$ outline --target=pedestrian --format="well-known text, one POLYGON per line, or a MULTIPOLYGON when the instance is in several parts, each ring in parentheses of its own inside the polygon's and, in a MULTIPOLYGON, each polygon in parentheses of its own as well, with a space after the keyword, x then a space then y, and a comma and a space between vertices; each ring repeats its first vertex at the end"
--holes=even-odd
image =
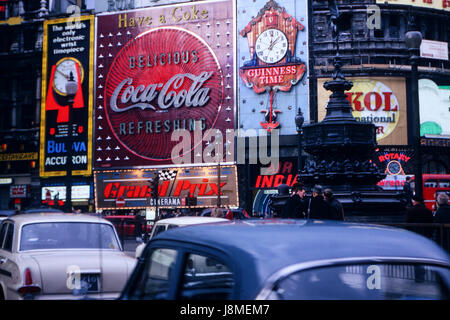
POLYGON ((142 238, 142 230, 143 218, 140 214, 136 214, 134 219, 135 224, 135 228, 134 231, 136 239, 141 238, 142 238))
POLYGON ((216 217, 220 218, 224 218, 225 216, 225 214, 222 208, 221 207, 217 207, 216 212, 216 217))
POLYGON ((328 188, 324 190, 324 198, 326 202, 330 205, 332 218, 333 220, 337 220, 344 221, 344 210, 342 205, 339 201, 333 194, 333 193, 332 189, 328 188))
POLYGON ((217 205, 216 205, 212 208, 211 213, 211 217, 217 217, 217 205))
POLYGON ((411 185, 411 177, 409 176, 407 176, 403 187, 403 191, 406 197, 407 201, 407 205, 410 206, 412 205, 412 199, 413 193, 411 185))
POLYGON ((439 193, 436 198, 438 207, 434 216, 434 221, 437 223, 450 223, 450 205, 448 204, 449 198, 449 196, 445 193, 439 193))
POLYGON ((305 219, 305 207, 306 209, 305 200, 305 195, 306 191, 302 183, 298 182, 293 185, 292 194, 287 200, 281 211, 280 218, 298 218, 305 219))
POLYGON ((231 220, 235 219, 234 218, 234 215, 232 210, 231 210, 229 206, 226 206, 226 213, 225 218, 231 220))
POLYGON ((332 219, 331 208, 330 206, 324 199, 322 191, 322 186, 317 185, 312 189, 312 197, 308 200, 307 215, 307 219, 332 219))
MULTIPOLYGON (((425 205, 422 198, 417 195, 413 195, 411 201, 412 199, 412 205, 406 209, 406 216, 405 223, 417 223, 424 224, 433 222, 433 215, 431 211, 425 205)), ((411 226, 410 230, 423 235, 427 237, 432 237, 432 228, 424 226, 411 226)))
MULTIPOLYGON (((437 203, 439 207, 436 211, 434 218, 436 223, 446 224, 450 224, 450 205, 448 204, 449 196, 445 193, 439 193, 437 196, 437 203)), ((450 227, 447 226, 441 229, 443 233, 442 238, 442 245, 445 250, 450 250, 450 227)))

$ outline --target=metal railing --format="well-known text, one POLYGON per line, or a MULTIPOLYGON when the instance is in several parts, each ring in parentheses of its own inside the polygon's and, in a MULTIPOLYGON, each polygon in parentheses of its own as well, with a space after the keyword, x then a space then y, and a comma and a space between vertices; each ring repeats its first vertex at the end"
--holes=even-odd
POLYGON ((434 241, 450 253, 450 223, 441 224, 443 223, 395 223, 381 222, 378 224, 386 225, 406 229, 413 232, 420 234, 434 241))

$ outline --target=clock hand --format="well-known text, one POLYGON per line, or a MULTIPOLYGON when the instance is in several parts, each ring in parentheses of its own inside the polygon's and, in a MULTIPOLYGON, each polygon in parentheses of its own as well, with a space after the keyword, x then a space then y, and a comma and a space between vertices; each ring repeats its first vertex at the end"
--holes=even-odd
POLYGON ((57 69, 55 70, 62 75, 68 80, 69 80, 69 76, 68 76, 57 69))
POLYGON ((269 50, 272 50, 275 44, 279 41, 280 37, 279 35, 273 42, 272 41, 269 47, 269 50))

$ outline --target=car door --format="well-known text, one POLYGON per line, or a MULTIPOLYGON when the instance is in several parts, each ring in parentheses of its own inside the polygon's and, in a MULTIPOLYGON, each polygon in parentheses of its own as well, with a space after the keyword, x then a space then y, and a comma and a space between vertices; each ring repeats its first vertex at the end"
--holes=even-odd
POLYGON ((138 260, 137 264, 124 289, 122 294, 121 299, 140 300, 166 300, 173 299, 174 286, 177 282, 177 273, 180 256, 180 252, 176 247, 170 246, 158 246, 150 248, 146 248, 144 252, 138 260))
POLYGON ((12 288, 13 280, 14 276, 18 276, 13 274, 17 269, 12 251, 13 251, 14 229, 14 224, 10 222, 6 221, 2 224, 0 232, 0 240, 1 244, 0 249, 0 279, 6 300, 8 297, 8 288, 12 288))

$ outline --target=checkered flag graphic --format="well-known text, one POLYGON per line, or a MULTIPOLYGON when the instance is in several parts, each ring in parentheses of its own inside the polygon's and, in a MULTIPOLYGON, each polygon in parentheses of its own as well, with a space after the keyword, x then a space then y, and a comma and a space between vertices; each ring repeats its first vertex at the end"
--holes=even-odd
POLYGON ((177 170, 161 170, 159 174, 159 177, 161 181, 163 181, 172 180, 176 178, 177 174, 177 170))

